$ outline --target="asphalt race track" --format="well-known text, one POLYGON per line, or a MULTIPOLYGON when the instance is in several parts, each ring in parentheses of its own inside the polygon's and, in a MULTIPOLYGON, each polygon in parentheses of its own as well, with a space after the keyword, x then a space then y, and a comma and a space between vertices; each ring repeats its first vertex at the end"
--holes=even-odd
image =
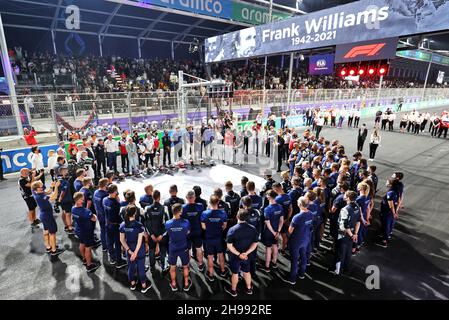
MULTIPOLYGON (((332 255, 319 253, 312 258, 312 265, 308 268, 306 279, 298 281, 295 287, 282 283, 277 274, 289 268, 289 262, 282 256, 279 261, 279 270, 268 275, 259 270, 254 281, 254 295, 249 297, 242 294, 238 298, 259 300, 284 299, 449 299, 449 274, 449 185, 449 139, 434 139, 427 133, 418 136, 382 131, 382 144, 378 149, 375 161, 368 163, 377 165, 379 180, 379 197, 384 195, 386 178, 395 170, 404 171, 405 203, 394 231, 393 239, 387 250, 373 244, 379 226, 377 221, 373 223, 369 231, 369 241, 360 254, 352 257, 352 269, 348 275, 336 277, 326 271, 332 260, 332 255), (370 265, 378 266, 380 274, 380 288, 368 290, 364 283, 367 277, 366 267, 370 265)), ((211 284, 206 281, 204 275, 198 272, 196 264, 192 259, 191 274, 193 285, 189 293, 171 293, 168 278, 161 277, 160 268, 152 278, 153 287, 144 295, 137 291, 132 293, 128 288, 126 269, 117 270, 107 263, 107 256, 101 252, 101 247, 95 250, 95 258, 106 262, 95 273, 87 275, 78 256, 78 243, 64 235, 61 219, 57 219, 59 228, 58 241, 67 251, 51 263, 44 249, 41 230, 31 232, 26 216, 26 206, 19 194, 16 175, 6 176, 9 180, 0 184, 0 299, 229 299, 222 286, 230 279, 221 279, 211 284)), ((321 133, 329 140, 337 139, 346 147, 348 156, 356 151, 357 129, 324 128, 321 133)), ((240 168, 254 174, 260 174, 262 169, 257 163, 240 168)), ((374 120, 366 121, 371 134, 374 120)), ((263 258, 263 248, 259 246, 259 258, 263 258)), ((394 124, 398 131, 400 115, 394 124)), ((368 141, 363 150, 368 153, 368 141)), ((432 110, 440 112, 443 108, 432 110)))

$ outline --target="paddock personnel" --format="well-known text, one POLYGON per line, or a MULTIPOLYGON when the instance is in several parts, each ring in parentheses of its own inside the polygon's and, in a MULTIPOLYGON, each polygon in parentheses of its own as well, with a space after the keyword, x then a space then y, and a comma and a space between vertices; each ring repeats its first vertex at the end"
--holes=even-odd
POLYGON ((167 249, 167 238, 165 235, 165 223, 169 220, 169 216, 165 211, 164 206, 160 202, 160 190, 155 190, 153 193, 153 203, 145 208, 144 214, 145 218, 145 225, 147 232, 149 251, 149 257, 151 272, 155 272, 156 258, 156 250, 159 249, 161 269, 165 273, 168 271, 165 264, 167 249))
POLYGON ((172 206, 173 218, 166 222, 166 232, 169 238, 169 255, 168 260, 170 267, 170 286, 172 291, 178 291, 178 288, 176 280, 176 265, 179 257, 181 261, 183 269, 183 276, 184 282, 183 291, 187 292, 190 290, 192 283, 189 277, 190 272, 189 267, 188 236, 190 232, 190 224, 188 220, 181 218, 182 208, 182 204, 177 203, 172 206))
POLYGON ((399 216, 398 214, 399 206, 398 207, 399 199, 398 180, 394 179, 389 179, 386 184, 388 189, 387 193, 383 198, 381 204, 381 208, 380 213, 382 228, 382 241, 379 243, 375 243, 385 248, 389 247, 388 246, 388 242, 390 239, 394 224, 395 220, 397 220, 399 216))
POLYGON ((81 192, 76 192, 73 198, 75 203, 71 211, 73 219, 76 221, 76 225, 75 232, 79 240, 79 249, 82 259, 83 265, 85 265, 87 273, 93 272, 100 267, 100 264, 92 261, 92 247, 95 247, 94 231, 95 229, 94 224, 97 220, 96 215, 92 213, 89 209, 84 207, 85 198, 85 194, 81 192))
POLYGON ((53 209, 51 202, 55 201, 58 193, 59 182, 52 182, 51 189, 45 190, 42 181, 34 181, 31 186, 34 198, 40 211, 40 215, 39 217, 42 222, 43 226, 43 231, 44 243, 46 248, 46 252, 53 256, 57 256, 64 252, 64 249, 59 249, 56 244, 57 240, 56 239, 57 225, 53 215, 54 214, 53 209))
POLYGON ((107 241, 109 256, 109 263, 119 269, 124 267, 128 264, 121 257, 121 247, 119 229, 120 224, 123 222, 120 216, 120 202, 118 194, 118 189, 116 184, 112 184, 108 186, 108 197, 103 198, 103 206, 106 220, 107 236, 107 241))
POLYGON ((148 280, 145 273, 145 242, 144 238, 145 232, 144 226, 136 220, 137 207, 134 205, 128 205, 125 210, 124 219, 125 221, 121 223, 119 228, 120 236, 120 242, 126 253, 128 265, 128 278, 130 282, 130 290, 134 291, 136 289, 137 283, 135 276, 137 270, 138 277, 141 285, 141 293, 146 293, 152 286, 148 280))
POLYGON ((283 210, 282 206, 276 203, 276 199, 277 195, 274 190, 269 190, 266 196, 270 204, 265 208, 264 213, 265 223, 262 235, 262 242, 266 248, 265 259, 266 257, 264 272, 269 273, 270 271, 270 266, 274 269, 278 268, 277 264, 278 252, 278 241, 279 237, 284 221, 283 210))
POLYGON ((39 228, 40 220, 36 218, 36 212, 37 204, 33 196, 31 188, 32 183, 41 178, 36 175, 36 171, 32 171, 27 168, 22 168, 20 171, 20 177, 18 182, 21 195, 27 205, 28 211, 28 219, 32 228, 39 228))
POLYGON ((307 251, 310 242, 313 218, 312 213, 308 210, 309 200, 305 197, 298 198, 298 205, 300 209, 300 212, 294 216, 288 229, 289 239, 289 247, 291 259, 291 268, 289 277, 282 277, 282 280, 292 285, 296 284, 298 273, 298 261, 300 258, 301 262, 299 273, 299 278, 304 280, 308 260, 307 251))
POLYGON ((206 279, 212 283, 214 280, 214 265, 213 261, 214 255, 217 255, 221 273, 220 276, 225 277, 227 276, 227 271, 225 268, 223 241, 223 230, 225 230, 227 225, 227 215, 225 211, 219 209, 219 198, 213 194, 210 199, 210 208, 202 213, 201 220, 202 229, 205 230, 205 239, 204 246, 208 261, 208 271, 206 274, 206 279))
POLYGON ((231 287, 225 287, 225 290, 233 297, 237 297, 237 289, 238 277, 240 270, 243 272, 243 276, 246 285, 245 292, 248 295, 252 295, 253 291, 251 275, 251 257, 253 252, 257 249, 258 241, 258 233, 255 227, 248 223, 249 213, 247 209, 240 209, 237 215, 238 224, 230 228, 227 234, 227 246, 229 253, 229 263, 232 274, 231 279, 231 287))
POLYGON ((60 183, 58 199, 58 204, 62 205, 61 206, 62 210, 61 218, 65 226, 64 231, 69 235, 74 235, 74 230, 72 226, 72 217, 71 215, 72 207, 74 203, 69 180, 68 171, 68 167, 64 165, 59 167, 59 169, 56 174, 60 176, 58 179, 60 183))
POLYGON ((100 226, 100 238, 103 252, 106 252, 108 247, 107 244, 107 235, 106 220, 104 208, 103 203, 104 198, 108 197, 107 187, 110 181, 106 178, 100 178, 99 183, 98 190, 95 191, 93 197, 93 202, 97 216, 98 221, 100 226))
POLYGON ((202 248, 203 244, 202 238, 201 217, 202 213, 205 209, 202 204, 195 203, 195 193, 193 190, 189 190, 186 195, 187 203, 182 206, 182 213, 181 217, 189 221, 191 227, 191 231, 189 235, 189 241, 190 247, 192 251, 192 255, 195 255, 198 262, 198 268, 200 272, 204 271, 205 267, 203 259, 203 252, 202 248))
POLYGON ((357 236, 360 226, 360 208, 355 201, 357 196, 356 192, 352 191, 346 191, 344 197, 347 205, 341 210, 338 221, 339 225, 336 251, 335 270, 330 270, 334 275, 339 275, 343 272, 348 271, 353 243, 357 243, 357 236))

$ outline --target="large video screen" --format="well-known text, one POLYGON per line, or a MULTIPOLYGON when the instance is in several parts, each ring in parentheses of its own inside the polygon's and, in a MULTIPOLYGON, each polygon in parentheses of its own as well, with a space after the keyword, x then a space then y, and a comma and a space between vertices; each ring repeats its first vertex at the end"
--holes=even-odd
POLYGON ((316 48, 383 38, 387 38, 432 32, 449 29, 449 0, 440 0, 436 1, 426 0, 362 0, 356 2, 268 24, 244 29, 234 32, 210 38, 205 40, 205 59, 207 63, 238 59, 316 48))

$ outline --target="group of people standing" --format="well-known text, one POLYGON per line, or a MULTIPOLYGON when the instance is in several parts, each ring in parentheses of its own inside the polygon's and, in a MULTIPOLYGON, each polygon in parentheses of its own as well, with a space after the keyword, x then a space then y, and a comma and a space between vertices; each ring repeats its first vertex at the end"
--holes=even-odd
MULTIPOLYGON (((244 280, 244 292, 249 295, 253 293, 252 277, 257 276, 256 269, 269 274, 278 271, 278 260, 280 254, 290 261, 290 272, 281 275, 282 280, 291 285, 304 278, 315 252, 322 251, 335 255, 329 270, 337 276, 349 270, 351 256, 360 251, 367 240, 367 232, 377 212, 374 208, 378 182, 375 165, 370 167, 360 151, 350 158, 338 140, 331 141, 313 135, 308 128, 299 138, 298 132, 284 128, 283 135, 290 134, 288 153, 283 148, 289 169, 281 173, 281 181, 275 181, 271 169, 264 171, 266 182, 259 192, 253 182, 242 176, 240 191, 235 191, 232 182, 226 182, 223 189, 217 186, 208 200, 201 198, 201 186, 194 186, 180 199, 176 184, 169 187, 170 198, 161 199, 161 190, 155 190, 151 184, 147 185, 141 198, 137 199, 134 191, 127 190, 121 195, 114 180, 116 176, 112 159, 110 170, 98 182, 98 187, 95 191, 92 177, 83 166, 75 170, 67 164, 64 157, 59 155, 53 172, 54 180, 46 191, 42 170, 22 169, 19 183, 23 197, 29 209, 29 219, 34 229, 43 224, 45 249, 54 258, 65 251, 57 246, 56 235, 58 229, 54 214, 56 207, 62 208, 61 218, 67 234, 78 239, 82 263, 88 272, 93 272, 102 265, 94 259, 93 249, 101 246, 103 251, 108 254, 108 263, 119 269, 127 266, 131 291, 136 289, 139 282, 142 294, 152 287, 148 276, 155 277, 159 271, 162 277, 170 274, 169 285, 172 291, 179 291, 176 277, 177 263, 182 265, 182 290, 188 292, 192 285, 190 274, 194 265, 209 283, 218 277, 226 279, 231 272, 230 285, 224 289, 235 298, 240 275, 244 280), (257 256, 257 247, 262 245, 265 252, 264 259, 257 256), (332 242, 332 247, 326 249, 322 242, 323 236, 332 242), (40 215, 36 218, 35 207, 39 207, 40 215), (325 225, 329 225, 329 232, 325 232, 325 225), (215 272, 215 261, 220 272, 215 272), (160 272, 156 266, 158 260, 160 265, 160 272), (96 238, 98 228, 100 237, 96 238)), ((397 172, 388 181, 388 191, 382 199, 379 214, 381 225, 379 246, 387 247, 391 239, 391 233, 403 202, 402 173, 397 172)), ((114 149, 108 149, 107 141, 112 141, 109 136, 106 141, 97 143, 105 146, 106 158, 109 153, 117 154, 114 141, 114 149)), ((127 148, 136 142, 129 136, 127 148)), ((71 151, 72 158, 78 154, 71 151)))

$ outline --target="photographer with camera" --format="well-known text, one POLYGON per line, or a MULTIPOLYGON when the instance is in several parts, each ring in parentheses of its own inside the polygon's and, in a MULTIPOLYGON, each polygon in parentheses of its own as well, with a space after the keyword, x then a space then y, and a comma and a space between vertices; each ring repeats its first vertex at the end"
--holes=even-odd
POLYGON ((80 169, 84 169, 86 172, 86 176, 92 178, 92 180, 95 176, 95 174, 93 168, 93 159, 88 157, 88 153, 86 150, 81 152, 81 156, 78 162, 78 166, 80 169))
POLYGON ((35 200, 32 194, 31 187, 32 183, 41 178, 38 174, 36 177, 36 170, 33 171, 27 168, 22 168, 20 171, 20 177, 18 181, 19 187, 22 197, 26 203, 28 208, 28 219, 31 224, 31 228, 38 228, 41 221, 36 218, 36 209, 37 205, 35 200))
POLYGON ((60 184, 59 189, 59 194, 57 200, 55 204, 55 209, 60 206, 62 209, 62 213, 61 218, 65 227, 64 226, 64 231, 69 235, 74 235, 74 230, 72 226, 72 219, 71 212, 73 204, 73 199, 72 195, 73 195, 70 185, 70 180, 68 166, 63 165, 58 168, 58 180, 60 184))

